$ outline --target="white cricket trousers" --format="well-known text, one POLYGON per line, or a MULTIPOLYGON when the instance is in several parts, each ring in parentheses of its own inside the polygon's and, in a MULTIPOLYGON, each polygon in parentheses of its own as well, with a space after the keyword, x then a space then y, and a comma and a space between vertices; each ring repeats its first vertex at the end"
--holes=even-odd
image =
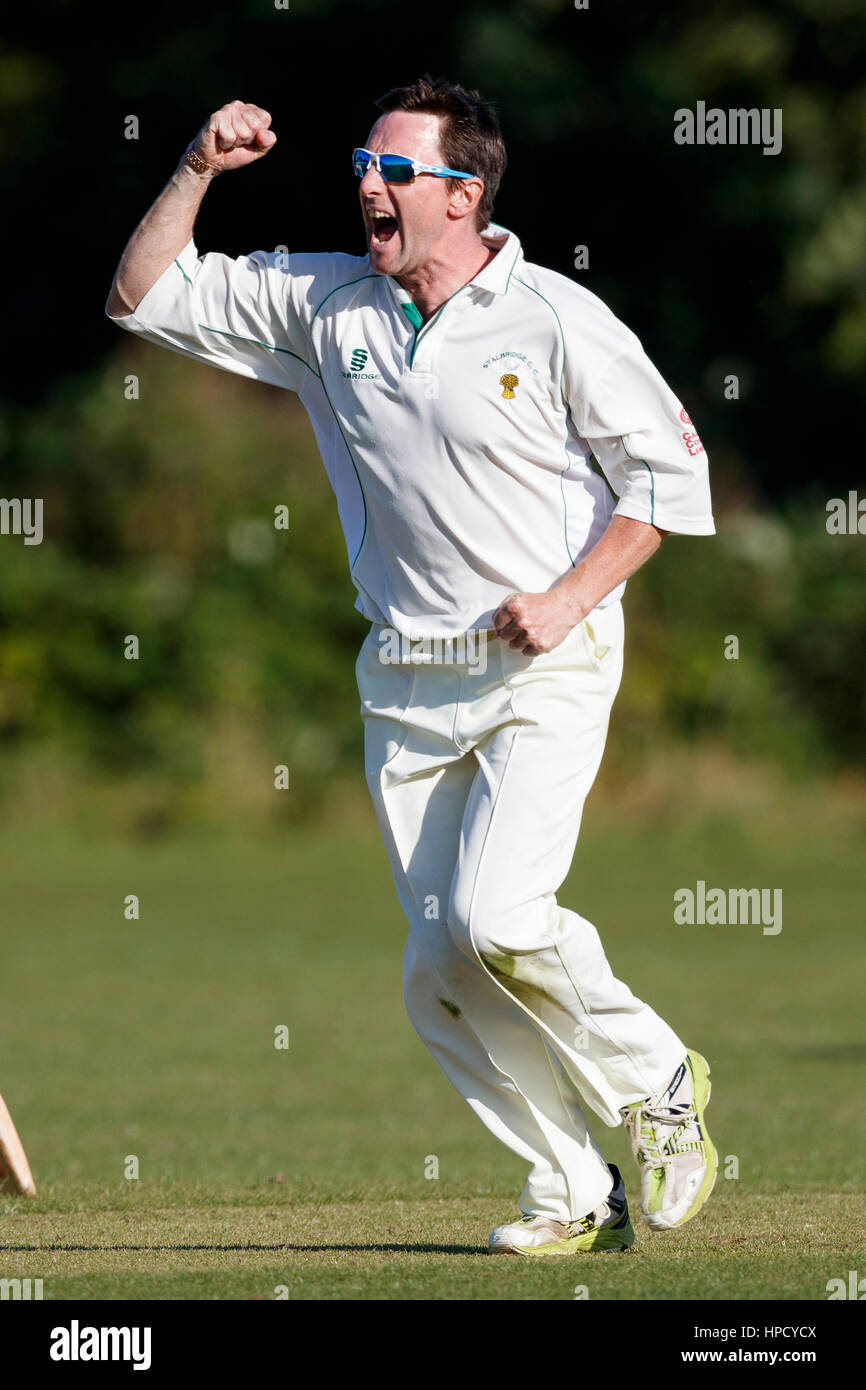
POLYGON ((610 1127, 621 1123, 619 1108, 652 1095, 669 1082, 687 1048, 655 1012, 613 975, 594 925, 555 897, 573 858, 584 803, 602 757, 610 711, 622 673, 623 617, 620 602, 595 611, 552 652, 526 658, 491 633, 480 653, 458 649, 463 661, 382 660, 390 630, 372 626, 355 666, 364 718, 366 773, 400 898, 410 926, 404 965, 404 993, 409 1019, 442 1070, 490 1131, 532 1165, 519 1204, 524 1213, 569 1221, 589 1214, 610 1192, 610 1171, 588 1128, 578 1097, 610 1127))

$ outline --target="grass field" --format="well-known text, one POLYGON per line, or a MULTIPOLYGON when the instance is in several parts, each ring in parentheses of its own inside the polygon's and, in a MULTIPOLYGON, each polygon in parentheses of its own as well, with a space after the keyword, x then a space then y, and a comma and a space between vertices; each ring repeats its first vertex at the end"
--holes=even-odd
MULTIPOLYGON (((615 969, 712 1062, 712 1133, 727 1171, 703 1217, 669 1238, 639 1228, 633 1252, 527 1263, 485 1256, 488 1229, 515 1214, 525 1166, 489 1137, 431 1062, 405 1020, 399 986, 403 925, 371 816, 348 817, 340 829, 263 831, 245 839, 214 831, 136 840, 103 830, 86 837, 55 826, 7 828, 0 843, 3 913, 0 941, 0 1087, 17 1119, 40 1192, 33 1202, 0 1193, 0 1277, 43 1278, 45 1299, 271 1299, 281 1287, 293 1299, 572 1299, 584 1287, 590 1299, 825 1299, 827 1280, 866 1269, 866 1117, 863 1106, 862 827, 857 816, 829 822, 811 797, 770 815, 617 825, 590 811, 564 899, 598 923, 615 969), (676 926, 672 894, 700 878, 713 885, 783 888, 783 930, 771 937, 758 926, 676 926), (140 898, 140 920, 123 916, 129 893, 140 898), (273 1045, 280 1025, 289 1029, 288 1050, 273 1045), (439 1178, 424 1177, 436 1156, 439 1178)), ((638 1205, 637 1172, 621 1130, 595 1130, 624 1173, 633 1207, 638 1205)))

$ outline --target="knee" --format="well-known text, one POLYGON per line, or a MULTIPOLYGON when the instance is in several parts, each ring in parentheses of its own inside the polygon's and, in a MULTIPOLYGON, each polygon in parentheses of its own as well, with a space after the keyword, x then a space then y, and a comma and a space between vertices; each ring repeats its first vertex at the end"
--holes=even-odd
POLYGON ((453 886, 449 903, 448 924, 454 942, 464 954, 474 959, 480 958, 498 973, 512 974, 514 958, 543 950, 550 946, 556 935, 559 912, 554 893, 545 893, 521 902, 505 901, 495 891, 467 892, 459 879, 453 886))
POLYGON ((508 948, 510 913, 487 902, 482 902, 463 891, 459 882, 453 890, 449 904, 448 925, 452 939, 463 954, 474 960, 480 958, 487 962, 509 954, 508 948))

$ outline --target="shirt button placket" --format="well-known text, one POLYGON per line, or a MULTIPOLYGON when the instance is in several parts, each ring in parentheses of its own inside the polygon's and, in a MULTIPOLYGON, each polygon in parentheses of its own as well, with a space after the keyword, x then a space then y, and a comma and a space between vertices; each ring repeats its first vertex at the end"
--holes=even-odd
MULTIPOLYGON (((413 362, 412 373, 426 383, 425 392, 428 399, 438 399, 440 394, 439 364, 446 326, 438 322, 430 327, 418 347, 413 362)), ((457 306, 448 305, 444 312, 454 315, 457 311, 457 306)))

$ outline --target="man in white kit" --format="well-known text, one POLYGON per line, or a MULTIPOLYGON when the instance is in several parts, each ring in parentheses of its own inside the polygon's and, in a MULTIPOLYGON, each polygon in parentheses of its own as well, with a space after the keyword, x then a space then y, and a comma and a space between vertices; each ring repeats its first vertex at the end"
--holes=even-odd
POLYGON ((212 115, 124 251, 106 309, 122 326, 172 350, 298 392, 310 416, 337 501, 360 611, 372 624, 357 662, 370 790, 410 928, 404 968, 405 1003, 413 1026, 444 1072, 492 1133, 531 1164, 518 1220, 491 1233, 490 1251, 531 1256, 626 1249, 634 1240, 621 1176, 591 1137, 580 1101, 611 1127, 624 1121, 642 1174, 642 1213, 653 1230, 671 1230, 696 1215, 713 1188, 718 1160, 703 1121, 710 1088, 707 1062, 611 973, 595 927, 555 898, 574 853, 584 800, 595 777, 622 668, 624 584, 670 533, 714 533, 704 449, 687 415, 630 332, 596 297, 560 274, 525 262, 518 238, 490 220, 506 156, 496 116, 475 92, 427 78, 383 96, 367 145, 354 151, 368 254, 258 253, 233 260, 217 253, 199 256, 192 238, 195 215, 212 178, 262 158, 276 143, 267 111, 236 100, 212 115))

